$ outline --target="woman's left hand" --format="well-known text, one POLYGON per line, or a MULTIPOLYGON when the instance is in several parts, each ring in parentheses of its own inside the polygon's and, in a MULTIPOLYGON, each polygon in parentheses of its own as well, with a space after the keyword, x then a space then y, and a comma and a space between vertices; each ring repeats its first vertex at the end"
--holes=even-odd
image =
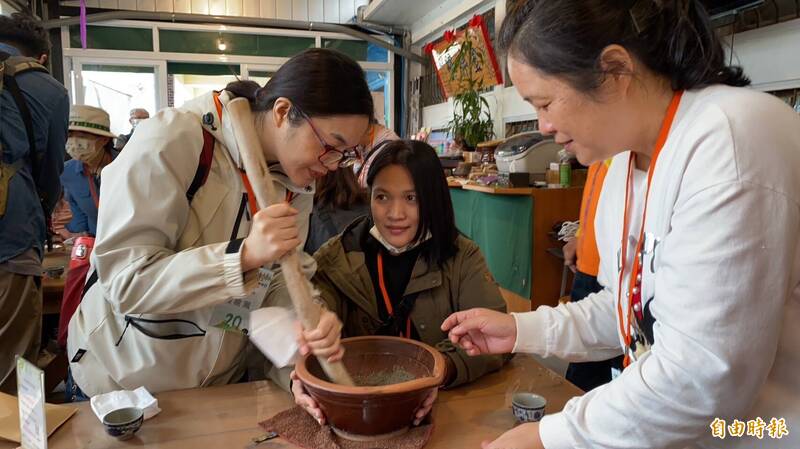
POLYGON ((438 388, 434 388, 425 399, 422 404, 417 410, 415 414, 414 425, 419 425, 425 417, 429 414, 436 399, 438 395, 438 388))
POLYGON ((506 432, 492 442, 485 441, 481 444, 482 449, 544 449, 539 433, 539 422, 528 423, 522 424, 506 432))
POLYGON ((342 323, 334 313, 324 308, 321 312, 319 323, 315 329, 307 330, 300 329, 297 337, 301 355, 305 355, 311 352, 318 357, 324 357, 330 362, 341 360, 344 354, 344 349, 340 342, 341 338, 342 323))

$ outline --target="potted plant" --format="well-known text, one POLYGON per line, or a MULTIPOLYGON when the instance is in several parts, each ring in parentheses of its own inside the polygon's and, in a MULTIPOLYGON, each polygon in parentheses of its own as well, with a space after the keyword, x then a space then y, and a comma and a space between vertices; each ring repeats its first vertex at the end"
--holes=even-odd
POLYGON ((452 51, 455 46, 461 47, 454 50, 458 52, 448 63, 451 81, 457 83, 459 93, 454 96, 454 103, 453 118, 448 124, 448 130, 453 137, 457 145, 461 145, 462 149, 469 151, 474 150, 478 143, 491 139, 494 135, 492 119, 488 102, 479 92, 486 87, 483 80, 476 69, 487 63, 482 53, 476 49, 473 41, 474 36, 470 29, 466 29, 464 39, 454 40, 446 51, 452 51))

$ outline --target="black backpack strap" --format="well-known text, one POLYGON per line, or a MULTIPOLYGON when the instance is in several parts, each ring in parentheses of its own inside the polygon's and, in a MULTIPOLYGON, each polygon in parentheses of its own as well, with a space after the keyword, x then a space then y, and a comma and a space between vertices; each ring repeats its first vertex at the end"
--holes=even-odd
POLYGON ((85 296, 86 294, 89 290, 98 280, 98 275, 96 270, 94 270, 89 277, 85 284, 81 294, 81 301, 85 296))
POLYGON ((211 168, 215 144, 215 140, 212 134, 203 127, 203 147, 200 156, 197 170, 191 183, 186 193, 186 197, 190 203, 197 192, 205 183, 211 168))
POLYGON ((35 139, 32 124, 32 117, 26 101, 14 77, 8 75, 4 75, 4 85, 7 86, 18 109, 25 127, 29 146, 29 154, 32 161, 33 161, 39 158, 36 152, 35 139))

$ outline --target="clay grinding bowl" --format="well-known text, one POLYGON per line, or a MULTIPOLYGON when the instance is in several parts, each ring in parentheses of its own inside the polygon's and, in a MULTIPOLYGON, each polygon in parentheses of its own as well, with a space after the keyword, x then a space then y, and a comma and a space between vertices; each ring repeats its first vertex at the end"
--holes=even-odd
POLYGON ((364 379, 375 380, 376 373, 393 373, 402 372, 403 376, 414 379, 389 385, 373 386, 344 386, 329 382, 315 357, 304 356, 296 366, 296 372, 309 394, 319 405, 329 422, 340 436, 351 439, 378 439, 400 433, 408 429, 414 420, 414 413, 431 391, 443 384, 445 373, 445 358, 436 349, 417 341, 398 337, 378 336, 366 336, 342 339, 345 350, 343 363, 357 384, 364 379))

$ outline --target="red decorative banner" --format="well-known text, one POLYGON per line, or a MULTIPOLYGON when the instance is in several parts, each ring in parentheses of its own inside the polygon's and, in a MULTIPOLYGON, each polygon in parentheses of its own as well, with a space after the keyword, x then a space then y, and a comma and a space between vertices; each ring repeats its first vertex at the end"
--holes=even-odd
POLYGON ((446 98, 457 95, 472 88, 483 89, 503 83, 502 75, 488 35, 488 31, 482 16, 476 14, 469 22, 464 30, 458 31, 448 30, 444 32, 443 39, 437 43, 430 43, 425 46, 424 51, 431 54, 437 73, 438 80, 443 93, 446 98), (460 52, 466 39, 470 40, 471 50, 474 54, 472 58, 462 57, 458 63, 462 64, 472 63, 472 83, 453 75, 454 67, 453 63, 460 52))

